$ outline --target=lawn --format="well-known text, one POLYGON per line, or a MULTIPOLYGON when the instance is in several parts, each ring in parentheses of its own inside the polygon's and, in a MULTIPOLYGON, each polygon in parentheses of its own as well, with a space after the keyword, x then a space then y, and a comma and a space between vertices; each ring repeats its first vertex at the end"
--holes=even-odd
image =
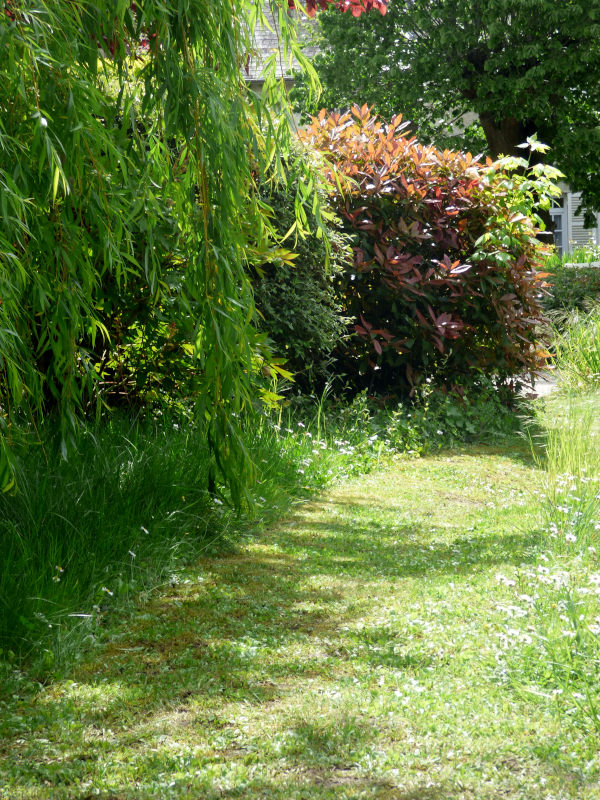
POLYGON ((317 498, 296 503, 294 512, 230 552, 199 561, 173 584, 113 623, 85 662, 60 680, 3 705, 1 719, 0 796, 12 800, 28 798, 139 800, 154 798, 225 798, 451 800, 598 798, 597 758, 580 728, 513 680, 506 648, 507 611, 514 603, 513 579, 536 562, 543 519, 539 490, 543 477, 519 439, 500 449, 482 446, 390 462, 371 474, 345 481, 317 498))

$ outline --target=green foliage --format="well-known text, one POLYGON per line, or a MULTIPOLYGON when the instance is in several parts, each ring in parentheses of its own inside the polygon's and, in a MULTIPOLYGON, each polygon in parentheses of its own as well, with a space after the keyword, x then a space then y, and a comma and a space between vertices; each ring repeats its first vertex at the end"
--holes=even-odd
POLYGON ((255 302, 259 316, 259 327, 267 333, 276 355, 285 358, 285 369, 293 372, 295 385, 304 391, 321 390, 332 371, 332 353, 346 332, 347 325, 334 289, 333 281, 338 273, 352 261, 348 238, 339 230, 334 220, 328 219, 319 232, 319 236, 315 235, 318 226, 312 208, 304 203, 301 210, 311 234, 298 235, 296 223, 295 193, 293 183, 289 180, 288 187, 266 184, 261 197, 268 204, 275 229, 283 241, 283 246, 294 252, 282 258, 262 264, 255 271, 253 285, 255 302))
POLYGON ((554 337, 552 349, 554 354, 553 363, 562 385, 576 391, 589 391, 600 386, 600 309, 596 307, 589 311, 572 310, 565 315, 555 316, 554 337))
POLYGON ((600 299, 600 268, 585 266, 589 262, 600 261, 600 253, 596 247, 592 246, 577 249, 573 252, 561 257, 555 254, 547 262, 549 289, 543 300, 544 308, 549 311, 567 311, 572 309, 583 310, 588 308, 600 299), (580 264, 575 267, 565 267, 565 264, 580 264))
MULTIPOLYGON (((269 225, 257 197, 256 177, 268 164, 283 176, 279 155, 289 137, 291 117, 281 81, 275 80, 275 62, 268 63, 263 97, 251 95, 240 78, 240 65, 252 47, 253 28, 263 15, 261 5, 249 0, 238 7, 199 0, 184 2, 100 0, 92 6, 64 0, 10 0, 0 18, 0 107, 3 111, 0 134, 0 293, 4 318, 0 338, 0 393, 1 399, 0 486, 11 486, 10 444, 28 420, 38 426, 43 416, 56 412, 62 423, 62 450, 66 453, 81 411, 123 395, 135 402, 174 392, 194 393, 198 419, 208 422, 211 485, 227 483, 239 504, 252 476, 241 438, 240 421, 257 394, 254 377, 260 360, 261 341, 252 326, 253 302, 246 267, 250 252, 267 246, 269 225), (175 349, 187 359, 180 377, 168 377, 175 349)), ((279 17, 282 55, 307 65, 295 42, 294 27, 283 2, 273 4, 279 17)), ((310 191, 298 183, 300 194, 310 191)))
MULTIPOLYGON (((120 292, 116 286, 104 281, 104 299, 101 318, 110 338, 99 341, 93 350, 95 379, 89 407, 102 405, 112 408, 124 406, 139 413, 146 413, 153 408, 189 410, 203 390, 202 375, 193 345, 195 322, 190 315, 185 295, 185 264, 163 264, 161 291, 153 297, 144 279, 130 280, 127 292, 120 292)), ((254 347, 258 347, 259 341, 257 337, 254 347)))
POLYGON ((328 11, 320 15, 315 26, 311 43, 319 48, 312 62, 321 82, 321 93, 316 97, 301 72, 297 74, 291 92, 291 100, 305 123, 322 108, 345 110, 350 108, 358 101, 368 103, 373 112, 386 119, 400 113, 410 122, 410 127, 420 140, 434 143, 438 147, 465 148, 475 153, 484 152, 487 146, 481 127, 476 121, 468 124, 466 130, 459 113, 455 114, 450 106, 436 107, 435 115, 423 102, 422 97, 406 77, 398 59, 400 30, 407 13, 405 2, 391 2, 385 16, 377 14, 365 14, 356 20, 328 11))
MULTIPOLYGON (((100 623, 103 613, 118 599, 128 599, 158 580, 165 580, 172 569, 203 547, 221 531, 216 521, 211 521, 212 502, 205 489, 209 456, 205 432, 193 426, 164 421, 130 422, 124 417, 82 430, 76 440, 76 449, 66 462, 56 452, 50 431, 42 430, 44 445, 19 448, 15 462, 20 491, 14 496, 0 496, 0 557, 3 567, 0 577, 0 649, 38 658, 49 641, 58 659, 69 646, 75 623, 79 623, 85 638, 90 636, 100 623)), ((77 640, 75 650, 82 646, 77 640)))
POLYGON ((501 383, 513 376, 533 371, 542 365, 545 354, 538 344, 541 316, 540 297, 544 273, 536 273, 545 250, 536 238, 536 203, 549 204, 549 195, 558 192, 545 175, 556 173, 538 165, 530 169, 522 158, 481 165, 472 156, 423 146, 403 136, 400 118, 385 127, 364 108, 354 108, 352 114, 326 116, 324 111, 301 136, 322 154, 330 183, 333 205, 342 217, 346 230, 354 235, 354 265, 340 279, 340 291, 347 314, 361 321, 345 358, 344 370, 356 386, 365 383, 383 392, 408 392, 428 375, 450 385, 477 379, 481 371, 501 383))
POLYGON ((410 449, 425 452, 451 448, 461 444, 477 441, 481 443, 495 443, 514 435, 521 427, 520 416, 524 411, 508 390, 500 391, 482 375, 479 380, 463 387, 456 387, 451 393, 438 390, 426 383, 418 393, 417 401, 411 405, 400 405, 393 414, 387 429, 391 444, 396 449, 406 434, 412 442, 410 449))
MULTIPOLYGON (((366 102, 387 118, 398 112, 414 121, 420 139, 447 147, 448 124, 454 120, 459 129, 463 113, 475 114, 485 134, 488 152, 495 158, 501 153, 515 155, 517 146, 533 133, 552 146, 551 159, 566 175, 573 189, 583 192, 583 207, 600 209, 599 174, 600 111, 595 100, 600 76, 600 0, 557 2, 553 0, 482 0, 474 4, 465 0, 416 0, 390 3, 387 15, 368 14, 355 21, 328 11, 319 17, 321 54, 313 61, 324 88, 324 106, 342 110, 357 102, 366 102)), ((468 131, 459 147, 482 149, 468 131)), ((315 114, 315 104, 303 102, 304 109, 315 114)))
POLYGON ((329 422, 346 431, 345 436, 360 451, 366 443, 379 448, 382 454, 399 453, 419 455, 440 450, 448 450, 466 443, 496 443, 513 435, 521 429, 521 419, 524 409, 508 391, 501 392, 482 376, 479 382, 450 392, 439 391, 429 380, 423 385, 413 400, 384 408, 364 391, 357 393, 350 403, 343 403, 337 407, 330 403, 329 422))
POLYGON ((536 407, 535 421, 538 433, 534 441, 536 455, 546 471, 544 491, 544 528, 540 554, 536 565, 519 571, 517 578, 509 638, 515 651, 507 657, 513 677, 542 701, 589 735, 600 733, 600 695, 598 689, 598 665, 600 657, 600 620, 598 616, 598 587, 599 583, 598 534, 600 527, 600 499, 598 495, 599 454, 598 395, 589 394, 582 396, 557 396, 536 407))

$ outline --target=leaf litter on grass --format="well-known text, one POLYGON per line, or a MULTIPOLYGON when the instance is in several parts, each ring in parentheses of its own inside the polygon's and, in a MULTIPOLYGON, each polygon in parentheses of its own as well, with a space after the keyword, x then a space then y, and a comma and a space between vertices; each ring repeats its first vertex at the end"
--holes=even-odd
POLYGON ((297 507, 294 513, 232 554, 200 561, 179 580, 110 629, 100 649, 70 675, 5 710, 22 721, 12 730, 5 725, 0 758, 0 796, 14 800, 205 798, 437 800, 471 799, 584 800, 600 797, 592 768, 582 768, 577 729, 563 728, 557 716, 514 691, 499 667, 498 654, 512 588, 496 578, 500 572, 508 583, 520 567, 536 561, 540 508, 533 491, 540 481, 536 468, 515 447, 502 451, 483 447, 402 462, 352 481, 297 507))

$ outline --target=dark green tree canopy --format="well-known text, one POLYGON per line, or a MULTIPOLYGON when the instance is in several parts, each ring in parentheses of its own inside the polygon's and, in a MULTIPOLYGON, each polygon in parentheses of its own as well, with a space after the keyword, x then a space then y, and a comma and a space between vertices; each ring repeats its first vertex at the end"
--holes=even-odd
MULTIPOLYGON (((448 123, 471 111, 477 115, 485 136, 485 147, 492 156, 518 153, 518 145, 534 133, 553 148, 548 157, 564 172, 573 188, 583 192, 583 205, 600 210, 600 105, 597 100, 600 83, 600 0, 472 0, 391 0, 386 17, 370 13, 355 21, 328 11, 319 17, 321 53, 314 62, 325 90, 320 105, 343 109, 356 102, 370 104, 382 115, 401 113, 412 120, 421 138, 431 138, 437 145, 458 144, 449 138, 448 123)), ((462 144, 477 147, 477 142, 467 136, 462 144)))

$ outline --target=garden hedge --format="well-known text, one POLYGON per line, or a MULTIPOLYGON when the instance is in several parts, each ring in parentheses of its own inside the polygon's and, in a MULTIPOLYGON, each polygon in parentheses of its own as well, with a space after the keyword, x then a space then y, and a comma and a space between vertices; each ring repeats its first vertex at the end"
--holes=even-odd
MULTIPOLYGON (((497 381, 533 372, 542 366, 547 354, 539 339, 542 316, 541 301, 547 274, 541 271, 547 249, 536 237, 541 219, 535 214, 536 203, 547 205, 556 190, 550 180, 557 171, 538 165, 529 169, 527 161, 513 158, 481 163, 470 154, 440 150, 422 145, 406 134, 406 126, 398 116, 386 125, 363 107, 342 115, 323 112, 300 134, 303 141, 321 153, 333 205, 353 239, 354 264, 344 272, 338 285, 346 313, 355 318, 355 335, 345 353, 343 367, 352 383, 388 392, 411 392, 427 375, 448 386, 475 380, 483 373, 497 381)), ((532 139, 531 149, 544 147, 532 139)))

